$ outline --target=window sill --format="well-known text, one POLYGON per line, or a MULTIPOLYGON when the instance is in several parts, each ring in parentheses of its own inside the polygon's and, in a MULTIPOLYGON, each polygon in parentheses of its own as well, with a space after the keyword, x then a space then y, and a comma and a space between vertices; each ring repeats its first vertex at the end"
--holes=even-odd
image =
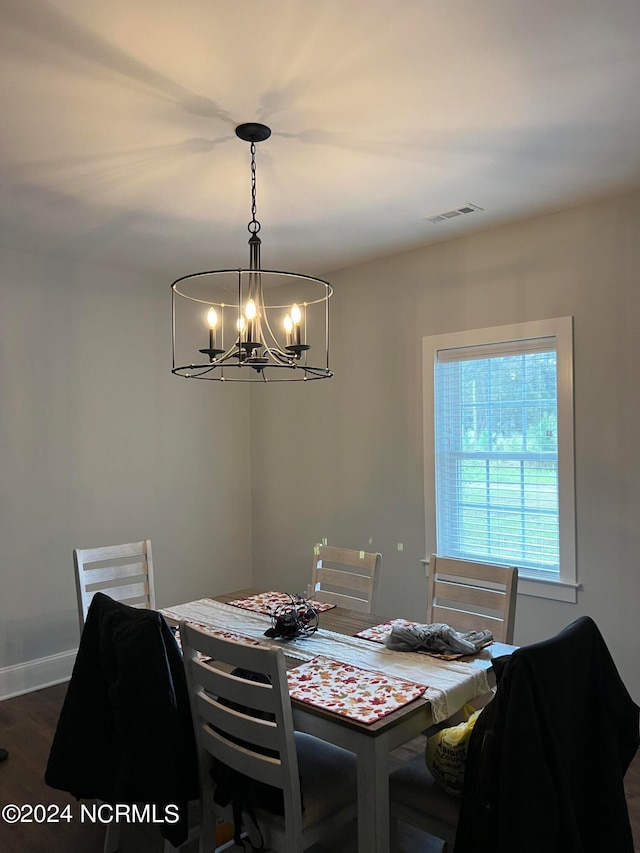
MULTIPOLYGON (((570 583, 531 578, 524 576, 518 577, 518 595, 523 595, 534 597, 560 601, 570 603, 577 603, 577 596, 578 590, 582 589, 582 585, 578 583, 570 583)), ((420 561, 425 567, 425 571, 428 573, 429 559, 425 558, 420 561)))
POLYGON ((534 597, 555 600, 570 603, 577 603, 577 593, 583 586, 578 583, 570 583, 529 578, 527 577, 519 577, 518 582, 518 594, 534 597))

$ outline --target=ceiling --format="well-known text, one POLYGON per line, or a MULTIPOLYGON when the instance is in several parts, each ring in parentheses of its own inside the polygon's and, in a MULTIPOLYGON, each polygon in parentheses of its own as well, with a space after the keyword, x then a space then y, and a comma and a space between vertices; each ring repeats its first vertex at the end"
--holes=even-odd
POLYGON ((257 200, 264 267, 322 275, 340 267, 640 186, 640 2, 636 0, 448 0, 253 0, 0 0, 0 86, 3 119, 0 134, 0 244, 152 274, 166 281, 194 271, 246 265, 250 195, 249 146, 235 137, 235 125, 252 120, 269 124, 273 135, 257 149, 257 200), (469 203, 484 209, 433 224, 426 217, 469 203))

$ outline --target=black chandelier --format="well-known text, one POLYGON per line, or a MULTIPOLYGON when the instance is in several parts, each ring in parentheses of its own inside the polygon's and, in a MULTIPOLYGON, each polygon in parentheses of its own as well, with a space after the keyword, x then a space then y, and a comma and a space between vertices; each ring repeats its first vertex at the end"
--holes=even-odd
POLYGON ((236 135, 251 145, 251 220, 249 224, 249 268, 214 270, 183 276, 172 283, 172 373, 183 377, 223 381, 283 381, 321 379, 334 376, 329 367, 329 298, 334 290, 328 282, 310 275, 261 269, 261 225, 256 216, 256 144, 269 138, 271 131, 266 125, 245 122, 236 128, 236 135))

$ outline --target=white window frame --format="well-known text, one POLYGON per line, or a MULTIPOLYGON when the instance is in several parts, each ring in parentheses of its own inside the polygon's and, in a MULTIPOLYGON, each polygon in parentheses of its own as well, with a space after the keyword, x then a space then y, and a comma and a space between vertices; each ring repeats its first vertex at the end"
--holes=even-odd
POLYGON ((559 580, 527 577, 524 569, 519 576, 517 593, 575 603, 580 586, 577 581, 576 566, 574 430, 573 357, 573 317, 564 317, 496 327, 435 335, 423 338, 423 378, 425 507, 426 565, 430 554, 438 553, 436 531, 436 500, 434 374, 438 351, 464 347, 484 346, 538 338, 554 338, 557 355, 558 451, 558 467, 560 555, 559 580))

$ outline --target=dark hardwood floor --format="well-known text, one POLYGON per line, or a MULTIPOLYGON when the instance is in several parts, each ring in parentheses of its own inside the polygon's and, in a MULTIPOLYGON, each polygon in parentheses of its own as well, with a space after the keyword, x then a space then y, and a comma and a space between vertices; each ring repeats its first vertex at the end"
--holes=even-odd
MULTIPOLYGON (((104 827, 98 824, 79 822, 79 804, 71 796, 47 787, 43 777, 51 743, 67 684, 61 684, 53 687, 0 702, 0 746, 9 749, 9 759, 0 765, 0 808, 8 803, 20 804, 70 805, 73 820, 69 823, 8 823, 0 819, 0 852, 12 853, 101 853, 104 837, 104 827)), ((162 853, 163 843, 159 831, 153 827, 128 825, 122 831, 120 853, 162 853)), ((636 853, 640 853, 640 752, 635 758, 625 780, 629 810, 634 836, 636 853)), ((350 832, 343 832, 336 840, 313 848, 314 853, 355 853, 357 848, 355 825, 350 832)), ((438 849, 421 833, 406 828, 401 848, 414 853, 429 853, 438 849)), ((403 760, 422 748, 422 741, 416 741, 396 751, 394 760, 403 760)), ((197 841, 185 853, 197 851, 197 841)))

